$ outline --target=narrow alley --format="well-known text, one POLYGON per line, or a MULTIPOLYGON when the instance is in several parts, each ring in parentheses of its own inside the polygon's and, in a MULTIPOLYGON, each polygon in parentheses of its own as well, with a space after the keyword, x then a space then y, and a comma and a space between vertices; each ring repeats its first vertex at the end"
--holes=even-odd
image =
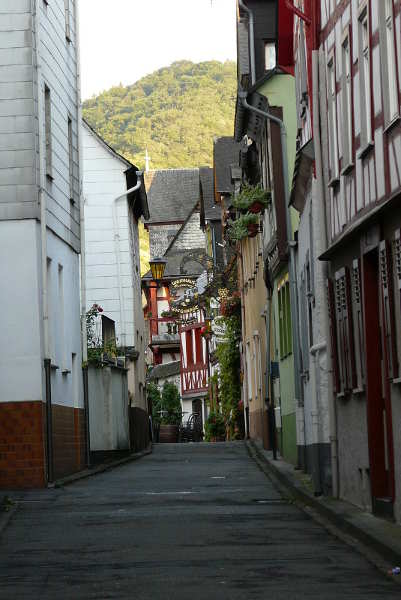
POLYGON ((0 599, 89 599, 134 598, 138 600, 254 599, 295 600, 299 598, 326 600, 337 598, 352 599, 376 599, 399 598, 400 588, 385 577, 355 551, 333 537, 298 508, 284 500, 249 455, 243 442, 215 444, 170 444, 156 445, 152 454, 140 460, 62 488, 16 493, 18 508, 0 538, 0 599))

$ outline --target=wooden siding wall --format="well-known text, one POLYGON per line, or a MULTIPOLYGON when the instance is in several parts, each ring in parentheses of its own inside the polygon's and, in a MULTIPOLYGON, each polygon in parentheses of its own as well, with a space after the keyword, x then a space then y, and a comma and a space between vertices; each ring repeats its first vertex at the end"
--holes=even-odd
MULTIPOLYGON (((45 83, 50 90, 51 95, 52 159, 53 181, 47 179, 46 184, 47 219, 48 225, 56 234, 78 251, 80 246, 79 203, 78 115, 77 70, 76 5, 76 0, 70 0, 70 42, 66 39, 65 18, 65 0, 53 0, 47 5, 40 1, 40 38, 39 56, 41 75, 40 89, 41 93, 38 104, 38 110, 43 110, 43 90, 45 83), (72 119, 73 171, 73 202, 70 201, 70 185, 69 168, 68 117, 72 119)), ((37 132, 39 126, 37 121, 37 132)))
POLYGON ((0 5, 0 219, 28 217, 36 217, 38 213, 35 173, 35 144, 33 112, 34 108, 33 92, 31 0, 1 0, 0 5))
POLYGON ((78 252, 80 245, 79 218, 79 173, 77 117, 78 108, 75 14, 75 0, 70 0, 70 42, 65 37, 65 0, 53 0, 48 4, 31 0, 1 0, 0 8, 0 219, 38 218, 39 214, 38 197, 38 188, 40 180, 40 168, 44 169, 44 141, 41 137, 43 163, 39 166, 39 110, 44 118, 44 93, 45 85, 50 89, 51 105, 52 160, 53 181, 46 177, 47 222, 51 229, 78 252), (68 134, 68 117, 72 120, 73 172, 73 202, 70 201, 70 169, 68 134), (37 36, 35 12, 37 6, 40 11, 40 30, 37 36), (38 96, 37 67, 40 73, 40 92, 38 96), (38 38, 41 46, 36 47, 38 38))
MULTIPOLYGON (((360 10, 359 0, 324 0, 321 4, 321 47, 326 67, 330 56, 334 56, 335 65, 338 154, 340 175, 337 182, 328 190, 331 242, 335 240, 350 224, 382 202, 401 192, 401 128, 400 121, 394 123, 390 129, 385 122, 383 97, 382 90, 389 89, 388 81, 384 80, 382 66, 384 56, 380 38, 379 4, 382 0, 370 0, 367 4, 370 20, 370 45, 369 49, 371 76, 370 80, 372 109, 371 113, 372 131, 372 145, 364 153, 361 142, 361 108, 365 101, 360 92, 358 15, 360 10), (342 116, 344 112, 342 92, 342 69, 341 46, 344 33, 349 27, 351 50, 353 143, 351 168, 344 172, 343 145, 342 116)), ((399 0, 394 0, 394 23, 397 58, 399 98, 401 104, 401 27, 400 4, 399 0)), ((329 162, 328 150, 324 148, 324 161, 329 162)))

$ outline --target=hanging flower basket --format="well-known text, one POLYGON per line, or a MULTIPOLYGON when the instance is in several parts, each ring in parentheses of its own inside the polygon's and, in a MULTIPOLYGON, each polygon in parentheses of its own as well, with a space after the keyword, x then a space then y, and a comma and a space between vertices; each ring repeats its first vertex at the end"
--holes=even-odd
POLYGON ((235 241, 239 241, 247 237, 254 237, 258 233, 259 229, 259 218, 257 214, 248 213, 240 216, 236 221, 230 222, 230 226, 228 234, 231 240, 235 241))
POLYGON ((247 226, 248 233, 248 237, 255 237, 259 231, 259 224, 257 223, 249 223, 247 226))
POLYGON ((261 213, 268 205, 271 201, 271 194, 270 190, 266 190, 259 184, 255 186, 244 185, 238 195, 232 198, 232 205, 238 210, 242 212, 250 212, 256 214, 261 213))

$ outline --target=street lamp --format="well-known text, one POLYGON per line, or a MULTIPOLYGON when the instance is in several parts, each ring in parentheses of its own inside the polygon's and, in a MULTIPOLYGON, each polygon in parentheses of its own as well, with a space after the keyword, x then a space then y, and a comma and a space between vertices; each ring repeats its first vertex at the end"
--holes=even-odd
POLYGON ((165 259, 157 257, 149 261, 153 279, 156 281, 162 280, 164 273, 167 262, 165 259))

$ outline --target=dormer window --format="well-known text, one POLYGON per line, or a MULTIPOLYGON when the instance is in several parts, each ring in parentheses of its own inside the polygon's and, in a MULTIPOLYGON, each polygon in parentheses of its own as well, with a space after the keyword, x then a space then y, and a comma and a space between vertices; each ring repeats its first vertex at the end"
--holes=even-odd
POLYGON ((276 66, 276 46, 275 42, 267 41, 269 42, 265 42, 265 70, 267 71, 275 68, 276 66))

